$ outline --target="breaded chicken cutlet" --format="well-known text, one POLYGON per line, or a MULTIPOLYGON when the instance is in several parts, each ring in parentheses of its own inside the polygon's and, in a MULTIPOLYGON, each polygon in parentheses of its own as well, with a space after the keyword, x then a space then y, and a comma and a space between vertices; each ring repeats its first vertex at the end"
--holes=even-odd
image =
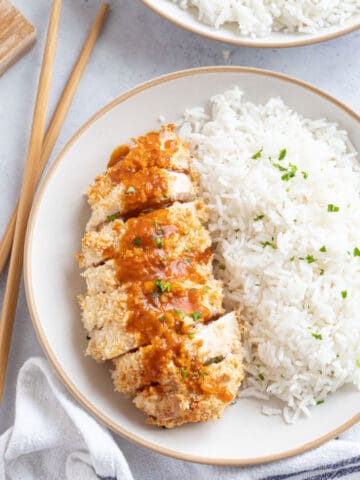
POLYGON ((220 418, 224 410, 235 398, 243 377, 243 370, 240 339, 241 324, 238 313, 232 312, 224 315, 222 284, 213 278, 211 242, 209 233, 204 226, 209 215, 203 201, 197 197, 198 189, 197 175, 191 169, 189 148, 177 137, 173 124, 161 128, 160 132, 153 132, 133 140, 133 145, 122 145, 113 152, 106 172, 96 178, 87 193, 92 212, 82 242, 82 251, 77 256, 86 281, 87 292, 79 297, 83 323, 89 338, 86 353, 98 361, 112 360, 114 364, 113 379, 116 390, 134 397, 134 404, 146 413, 148 423, 169 428, 188 422, 206 421, 220 418))

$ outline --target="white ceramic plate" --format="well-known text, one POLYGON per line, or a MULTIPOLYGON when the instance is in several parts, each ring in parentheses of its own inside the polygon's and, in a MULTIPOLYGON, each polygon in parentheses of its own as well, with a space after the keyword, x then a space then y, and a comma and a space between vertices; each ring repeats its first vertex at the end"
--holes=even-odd
POLYGON ((243 399, 228 408, 222 420, 207 424, 191 424, 171 430, 158 429, 145 424, 143 414, 134 407, 130 400, 114 392, 109 373, 110 364, 99 365, 83 354, 86 342, 75 295, 85 290, 73 253, 79 251, 85 224, 89 216, 89 209, 82 194, 95 176, 104 170, 110 154, 116 146, 132 137, 159 127, 158 115, 163 115, 167 121, 176 121, 186 108, 206 103, 210 96, 238 84, 246 93, 246 97, 253 102, 264 102, 271 96, 280 95, 290 107, 311 118, 324 117, 338 122, 348 131, 355 146, 360 151, 360 132, 359 117, 344 105, 313 87, 282 75, 260 70, 235 67, 215 67, 174 73, 147 83, 119 97, 93 117, 78 131, 61 152, 46 176, 38 193, 31 215, 27 236, 25 258, 25 276, 27 297, 35 329, 46 353, 64 383, 81 404, 116 432, 135 442, 164 454, 193 461, 218 464, 250 464, 278 459, 309 449, 334 436, 360 419, 360 393, 351 388, 346 388, 331 396, 323 406, 314 409, 311 419, 302 419, 294 426, 285 425, 281 417, 267 417, 260 414, 261 402, 251 399, 243 399))
POLYGON ((169 0, 142 0, 145 5, 169 21, 183 28, 203 36, 220 41, 241 46, 278 48, 304 45, 316 43, 328 40, 343 35, 360 28, 360 15, 353 18, 343 25, 335 26, 329 28, 325 28, 315 34, 287 33, 273 32, 269 36, 263 37, 253 38, 241 36, 234 25, 228 24, 218 29, 205 24, 201 22, 197 19, 197 11, 195 8, 190 10, 183 10, 176 4, 169 0))

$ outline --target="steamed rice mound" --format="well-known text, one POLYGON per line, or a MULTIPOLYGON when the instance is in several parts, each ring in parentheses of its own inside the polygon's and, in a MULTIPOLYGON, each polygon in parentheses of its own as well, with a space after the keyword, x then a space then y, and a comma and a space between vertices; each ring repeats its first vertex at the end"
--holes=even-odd
POLYGON ((274 31, 313 33, 324 28, 343 24, 353 17, 360 14, 360 5, 358 0, 251 0, 171 0, 184 9, 195 7, 199 20, 216 28, 229 24, 234 24, 242 36, 265 36, 274 31))
POLYGON ((227 308, 241 308, 246 324, 245 354, 248 374, 243 394, 263 398, 274 396, 282 401, 285 420, 291 423, 301 414, 309 414, 309 407, 322 403, 328 394, 348 383, 360 388, 360 169, 357 155, 350 143, 346 132, 323 119, 313 120, 304 118, 293 111, 278 98, 271 98, 263 106, 244 101, 242 93, 237 87, 211 99, 209 109, 195 108, 186 112, 178 134, 189 142, 195 156, 194 166, 200 174, 202 195, 210 209, 209 229, 216 248, 217 274, 225 283, 227 308))

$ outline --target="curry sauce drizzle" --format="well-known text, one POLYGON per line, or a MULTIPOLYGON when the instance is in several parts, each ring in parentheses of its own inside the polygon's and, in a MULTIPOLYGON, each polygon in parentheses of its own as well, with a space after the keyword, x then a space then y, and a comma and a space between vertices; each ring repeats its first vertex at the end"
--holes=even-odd
MULTIPOLYGON (((179 227, 169 222, 166 210, 158 210, 155 219, 152 215, 128 218, 126 231, 121 240, 118 252, 109 250, 107 254, 115 259, 117 281, 127 285, 127 308, 130 314, 127 324, 127 330, 140 336, 145 344, 150 344, 150 348, 145 347, 145 375, 149 381, 156 384, 171 360, 178 369, 178 374, 189 390, 204 395, 214 395, 226 403, 234 397, 224 388, 211 381, 207 374, 207 367, 195 356, 190 355, 185 346, 197 321, 205 322, 210 320, 211 312, 203 304, 204 288, 206 281, 197 271, 196 265, 206 264, 213 258, 210 247, 203 252, 199 251, 185 252, 183 257, 168 260, 166 253, 166 239, 178 231, 179 227), (184 324, 183 315, 192 315, 195 311, 198 317, 190 326, 184 324), (199 288, 185 288, 180 282, 190 280, 199 284, 199 288), (159 280, 168 285, 163 292, 159 285, 159 280)), ((141 210, 145 201, 150 206, 160 201, 166 202, 167 182, 161 169, 169 168, 171 157, 178 149, 178 141, 168 141, 165 145, 166 149, 162 151, 158 132, 151 132, 146 135, 133 140, 135 147, 131 149, 128 145, 122 145, 115 149, 108 164, 110 179, 115 183, 123 182, 127 196, 127 211, 141 210)), ((202 342, 196 340, 198 348, 202 342)))

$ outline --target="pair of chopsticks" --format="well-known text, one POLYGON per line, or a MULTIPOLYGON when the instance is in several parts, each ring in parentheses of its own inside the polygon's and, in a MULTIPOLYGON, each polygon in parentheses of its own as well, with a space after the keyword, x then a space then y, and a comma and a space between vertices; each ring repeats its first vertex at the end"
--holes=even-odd
POLYGON ((26 228, 37 184, 53 149, 73 99, 78 85, 100 32, 109 8, 107 4, 102 4, 94 21, 79 56, 61 96, 45 136, 44 135, 47 110, 50 92, 61 10, 61 0, 53 0, 41 70, 36 99, 27 156, 20 195, 18 203, 12 215, 0 244, 0 273, 2 272, 11 250, 10 262, 0 322, 0 403, 2 398, 17 302, 23 263, 23 254, 26 228))

